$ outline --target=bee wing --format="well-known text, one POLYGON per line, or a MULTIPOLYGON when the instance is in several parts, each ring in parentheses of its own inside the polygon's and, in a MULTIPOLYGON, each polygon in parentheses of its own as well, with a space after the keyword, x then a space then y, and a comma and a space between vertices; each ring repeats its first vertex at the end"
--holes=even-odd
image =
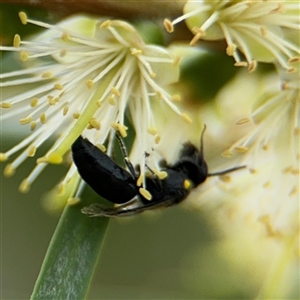
POLYGON ((104 208, 97 204, 96 203, 82 209, 81 212, 88 215, 92 217, 97 217, 101 216, 110 217, 123 217, 141 213, 145 211, 164 207, 170 206, 176 203, 177 203, 174 198, 168 198, 170 199, 166 199, 162 202, 158 202, 150 201, 148 203, 144 203, 140 202, 136 205, 129 205, 131 204, 117 206, 113 208, 104 208))

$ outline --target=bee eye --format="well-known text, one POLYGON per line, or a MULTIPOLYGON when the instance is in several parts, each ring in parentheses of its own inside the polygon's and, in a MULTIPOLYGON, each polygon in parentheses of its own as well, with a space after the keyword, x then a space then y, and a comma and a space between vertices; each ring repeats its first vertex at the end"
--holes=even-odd
POLYGON ((204 160, 203 160, 201 164, 201 165, 196 164, 193 162, 183 162, 180 166, 180 167, 185 174, 186 172, 187 177, 193 182, 194 186, 196 186, 205 181, 205 180, 207 176, 207 166, 204 160))

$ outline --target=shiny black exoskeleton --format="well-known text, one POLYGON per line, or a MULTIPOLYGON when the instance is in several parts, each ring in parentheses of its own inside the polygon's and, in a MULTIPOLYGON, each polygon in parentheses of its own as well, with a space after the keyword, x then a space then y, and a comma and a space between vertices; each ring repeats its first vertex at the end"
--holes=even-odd
POLYGON ((154 173, 145 178, 145 186, 147 190, 151 195, 151 199, 146 199, 137 183, 138 176, 129 160, 124 145, 120 136, 116 134, 121 146, 125 162, 129 171, 115 163, 112 159, 86 139, 80 137, 72 144, 72 153, 74 162, 82 179, 97 193, 102 197, 111 202, 119 205, 113 208, 102 209, 97 203, 83 209, 82 212, 93 216, 126 216, 142 212, 151 209, 170 206, 180 202, 186 198, 192 188, 196 187, 200 184, 205 181, 208 176, 220 175, 243 168, 245 166, 229 169, 221 172, 209 174, 207 166, 203 156, 203 138, 204 128, 201 137, 200 150, 190 143, 184 144, 177 162, 172 165, 165 165, 162 170, 167 173, 167 177, 163 179, 159 179, 154 173))
POLYGON ((79 136, 72 146, 72 152, 73 160, 82 179, 98 194, 102 197, 113 203, 119 204, 124 203, 129 201, 137 195, 137 190, 136 181, 132 174, 117 164, 107 155, 89 141, 79 136))

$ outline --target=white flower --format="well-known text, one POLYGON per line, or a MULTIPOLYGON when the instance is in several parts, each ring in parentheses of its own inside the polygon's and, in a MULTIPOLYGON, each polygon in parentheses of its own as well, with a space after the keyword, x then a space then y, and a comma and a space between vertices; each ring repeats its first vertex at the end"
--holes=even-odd
POLYGON ((210 140, 211 145, 203 144, 210 172, 226 169, 240 165, 246 165, 245 169, 218 177, 211 177, 202 185, 193 190, 190 196, 182 205, 191 210, 205 211, 208 221, 219 228, 224 239, 216 248, 222 254, 226 253, 230 265, 243 269, 250 274, 255 274, 260 292, 258 299, 274 299, 281 295, 287 296, 290 289, 297 289, 298 282, 291 280, 298 273, 299 251, 299 195, 300 185, 299 176, 300 98, 299 61, 295 61, 290 65, 297 71, 288 75, 284 69, 281 76, 285 81, 280 80, 275 72, 249 74, 241 70, 236 78, 227 84, 218 94, 214 102, 203 107, 200 117, 203 122, 212 125, 208 127, 207 134, 212 134, 210 140), (224 151, 223 158, 219 155, 231 138, 238 139, 228 150, 224 151), (217 154, 207 153, 206 149, 214 149, 217 154), (230 124, 237 123, 235 127, 230 124))
MULTIPOLYGON (((255 245, 256 251, 251 254, 257 263, 249 269, 262 271, 262 280, 268 276, 262 294, 266 293, 269 297, 260 297, 266 299, 270 299, 276 296, 277 286, 268 286, 269 282, 276 280, 283 283, 285 274, 291 272, 299 254, 299 175, 300 97, 299 62, 294 62, 293 67, 298 71, 292 74, 286 74, 286 81, 281 83, 274 71, 269 75, 254 74, 248 79, 247 74, 241 74, 224 88, 217 97, 219 109, 224 113, 220 114, 215 111, 215 117, 219 122, 223 120, 220 126, 225 128, 215 130, 220 136, 231 131, 243 136, 222 154, 228 158, 228 163, 217 156, 208 161, 208 165, 214 166, 213 171, 217 168, 225 169, 238 165, 246 165, 247 169, 225 175, 220 178, 208 178, 205 184, 192 192, 189 200, 185 202, 186 208, 199 209, 214 207, 213 216, 210 209, 208 217, 219 226, 228 239, 228 243, 233 243, 236 251, 248 252, 244 245, 250 241, 255 245), (241 114, 235 128, 230 127, 233 118, 237 118, 238 110, 241 114)), ((210 115, 211 122, 215 124, 212 113, 210 115)), ((235 257, 234 253, 230 252, 231 257, 235 257)))
POLYGON ((214 40, 225 39, 227 44, 226 51, 228 55, 233 56, 237 66, 247 66, 250 72, 254 70, 258 61, 265 62, 271 62, 275 59, 284 68, 292 72, 294 70, 290 65, 290 60, 293 60, 295 56, 299 56, 299 5, 298 1, 262 1, 264 0, 252 1, 247 0, 239 1, 217 1, 203 0, 201 1, 188 1, 184 8, 184 14, 171 22, 165 19, 165 26, 169 32, 173 32, 173 26, 185 19, 187 25, 194 35, 190 44, 194 46, 199 39, 210 40, 214 40), (239 50, 244 56, 240 56, 239 50))
MULTIPOLYGON (((1 47, 5 51, 17 51, 27 68, 1 74, 1 84, 3 95, 9 95, 1 101, 1 121, 19 116, 21 125, 28 124, 32 132, 28 137, 11 149, 0 155, 2 161, 6 160, 15 153, 22 151, 20 155, 4 169, 8 177, 29 157, 34 157, 38 147, 54 135, 59 135, 54 144, 43 157, 38 158, 36 167, 22 183, 19 189, 25 193, 36 178, 49 163, 57 164, 62 162, 64 155, 68 152, 73 142, 81 133, 94 143, 101 145, 110 137, 107 152, 110 156, 112 149, 112 139, 117 129, 124 138, 127 128, 125 124, 125 114, 129 118, 133 125, 136 134, 133 163, 140 163, 141 174, 145 171, 145 151, 149 151, 159 142, 161 128, 157 128, 152 109, 153 105, 158 106, 167 113, 171 111, 189 121, 186 115, 180 112, 165 88, 168 84, 176 81, 178 77, 178 63, 161 47, 145 45, 133 27, 125 22, 116 20, 102 20, 80 16, 74 17, 55 26, 29 19, 24 13, 19 13, 23 24, 29 23, 49 29, 30 41, 22 41, 18 34, 14 39, 14 47, 1 47)), ((73 164, 61 185, 61 190, 74 176, 79 180, 76 174, 76 169, 73 164)), ((146 160, 149 165, 158 168, 158 159, 153 155, 146 160)))

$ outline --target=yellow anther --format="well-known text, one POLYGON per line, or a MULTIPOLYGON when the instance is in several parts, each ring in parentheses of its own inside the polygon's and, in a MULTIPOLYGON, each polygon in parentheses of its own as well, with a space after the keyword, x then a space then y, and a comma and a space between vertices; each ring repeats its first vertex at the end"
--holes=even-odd
POLYGON ((99 122, 94 118, 92 118, 89 122, 89 123, 91 127, 97 129, 95 130, 100 130, 101 126, 100 122, 99 122))
POLYGON ((57 188, 58 194, 59 195, 60 195, 64 194, 65 190, 65 184, 64 183, 60 183, 57 188))
POLYGON ((61 36, 62 40, 65 42, 67 42, 69 39, 69 34, 67 32, 63 32, 61 36))
POLYGON ((30 123, 32 121, 32 117, 30 115, 29 117, 23 118, 19 120, 20 124, 23 125, 30 123))
POLYGON ((19 187, 19 192, 24 194, 29 192, 30 188, 30 183, 29 185, 28 179, 24 179, 21 183, 19 187))
POLYGON ((267 33, 267 30, 265 26, 261 26, 260 29, 261 35, 264 37, 266 37, 267 33))
POLYGON ((135 55, 139 55, 143 53, 144 52, 140 49, 134 48, 131 50, 131 54, 137 56, 135 55))
POLYGON ((47 96, 47 97, 49 105, 53 106, 54 105, 56 104, 56 100, 55 97, 54 97, 50 95, 47 96))
POLYGON ((144 188, 140 187, 142 188, 139 188, 139 193, 147 200, 151 200, 152 198, 152 196, 150 192, 144 188))
POLYGON ((282 81, 281 84, 281 89, 284 90, 288 89, 288 83, 286 81, 282 81))
POLYGON ((271 183, 272 182, 268 181, 263 184, 263 188, 266 188, 264 189, 271 187, 271 183))
POLYGON ((20 53, 20 57, 22 61, 27 61, 27 60, 29 56, 28 52, 24 51, 21 51, 20 53))
POLYGON ((298 70, 297 69, 293 67, 291 67, 287 69, 287 73, 289 74, 293 74, 294 73, 298 70))
POLYGON ((67 115, 67 114, 69 110, 69 106, 65 105, 67 106, 64 106, 63 111, 63 116, 67 115))
POLYGON ((88 89, 92 89, 92 88, 94 84, 93 80, 87 80, 86 83, 86 87, 87 85, 88 89))
POLYGON ((56 100, 59 100, 55 97, 48 95, 50 96, 47 96, 48 101, 49 105, 53 105, 52 106, 56 104, 58 101, 56 100))
POLYGON ((109 97, 108 100, 109 104, 113 106, 116 105, 115 98, 113 97, 109 97))
POLYGON ((284 174, 287 174, 291 172, 293 170, 293 166, 289 166, 285 168, 282 170, 283 175, 284 174))
POLYGON ((19 17, 22 24, 25 25, 27 24, 27 17, 26 13, 23 12, 19 12, 19 17))
POLYGON ((0 107, 3 108, 9 108, 13 105, 12 104, 8 102, 4 102, 0 104, 0 107))
POLYGON ((96 101, 96 105, 99 107, 101 107, 102 103, 101 100, 97 100, 99 101, 96 101))
POLYGON ((13 45, 16 49, 17 48, 20 46, 21 40, 20 35, 16 34, 14 37, 13 41, 13 45))
POLYGON ((188 114, 184 113, 181 114, 181 115, 184 120, 188 123, 192 123, 192 120, 188 114))
POLYGON ((54 83, 54 88, 57 90, 63 90, 63 88, 64 88, 62 84, 56 83, 55 85, 54 83))
POLYGON ((293 57, 289 59, 288 62, 288 63, 292 64, 293 63, 298 63, 300 61, 300 57, 293 57))
POLYGON ((300 135, 300 128, 299 127, 295 127, 294 130, 294 135, 297 135, 295 136, 300 135))
POLYGON ((111 89, 111 93, 116 96, 119 97, 121 95, 119 90, 117 88, 113 87, 111 89))
POLYGON ((119 131, 122 137, 125 138, 127 136, 127 132, 125 131, 129 128, 123 125, 120 125, 119 127, 119 131))
POLYGON ((46 163, 48 163, 49 162, 47 157, 45 156, 38 158, 36 161, 37 164, 46 163))
POLYGON ((297 69, 292 67, 289 68, 285 71, 289 74, 295 74, 293 73, 297 72, 297 69))
POLYGON ((254 70, 255 72, 255 70, 257 66, 257 61, 253 60, 253 62, 252 60, 248 67, 249 74, 250 72, 251 74, 254 70))
POLYGON ((190 180, 186 179, 185 181, 184 179, 183 186, 186 190, 187 188, 187 190, 192 188, 192 182, 190 180))
POLYGON ((47 155, 48 161, 49 163, 54 164, 60 164, 62 161, 63 160, 61 155, 55 152, 52 152, 47 155))
POLYGON ((64 57, 67 53, 67 50, 65 49, 61 49, 59 55, 60 57, 64 57))
POLYGON ((165 179, 168 175, 166 171, 161 171, 156 173, 157 177, 161 180, 165 179))
POLYGON ((76 197, 72 197, 68 199, 67 202, 68 205, 73 206, 79 203, 80 202, 80 198, 76 197))
POLYGON ((7 160, 8 158, 6 154, 4 153, 0 153, 0 162, 3 162, 7 160))
POLYGON ((39 99, 35 97, 35 98, 32 99, 30 103, 31 108, 32 107, 36 107, 38 104, 39 99))
POLYGON ((179 94, 175 94, 171 96, 171 99, 175 102, 180 102, 181 100, 181 96, 179 94))
POLYGON ((149 127, 147 130, 148 133, 152 135, 156 135, 157 133, 157 129, 154 127, 149 127))
POLYGON ((294 175, 299 175, 299 169, 294 169, 294 168, 291 170, 291 174, 294 175))
POLYGON ((111 125, 115 130, 119 131, 119 132, 123 138, 127 136, 127 132, 125 131, 129 128, 124 125, 118 123, 112 122, 111 125))
POLYGON ((159 99, 160 99, 164 98, 162 97, 162 93, 158 91, 157 90, 156 94, 159 99))
POLYGON ((233 56, 233 54, 234 54, 237 47, 237 46, 233 44, 229 44, 226 49, 226 54, 229 56, 233 56))
POLYGON ((156 135, 155 139, 154 140, 157 145, 160 141, 161 139, 161 136, 160 135, 156 135))
POLYGON ((237 121, 236 123, 237 125, 241 125, 247 123, 251 121, 250 118, 244 117, 246 118, 243 118, 237 121))
POLYGON ((289 193, 289 195, 290 197, 297 194, 298 192, 298 187, 296 186, 294 186, 289 193))
POLYGON ((174 27, 171 21, 167 19, 164 19, 164 20, 163 24, 165 28, 167 31, 167 32, 172 33, 174 31, 174 27))
POLYGON ((153 78, 155 78, 156 77, 156 73, 155 73, 151 71, 150 73, 150 77, 153 78))
POLYGON ((226 158, 232 157, 232 153, 231 150, 227 149, 229 150, 225 150, 221 155, 224 157, 228 157, 226 158))
POLYGON ((45 72, 40 76, 45 79, 51 78, 55 75, 50 71, 46 72, 45 72))
POLYGON ((260 147, 265 151, 267 151, 269 148, 267 144, 264 144, 260 147))
POLYGON ((237 146, 233 148, 236 152, 240 153, 244 153, 248 151, 250 149, 247 147, 241 146, 237 146))
POLYGON ((250 174, 257 174, 258 173, 256 169, 250 168, 249 169, 250 174))
POLYGON ((105 21, 102 23, 101 23, 99 27, 102 29, 106 29, 110 27, 111 25, 111 20, 107 20, 105 21))
POLYGON ((4 172, 4 176, 9 177, 13 176, 14 175, 16 170, 13 166, 12 164, 7 164, 4 169, 3 174, 4 172))
POLYGON ((19 187, 19 192, 24 193, 25 193, 29 192, 30 188, 30 183, 29 185, 28 179, 24 179, 21 183, 19 187))
POLYGON ((98 144, 96 145, 102 152, 106 152, 106 147, 102 144, 98 144))
POLYGON ((47 119, 46 114, 44 113, 42 113, 39 118, 41 123, 43 124, 46 123, 47 119))
POLYGON ((28 149, 28 153, 27 151, 29 157, 33 157, 35 155, 37 148, 37 147, 33 145, 34 146, 32 146, 28 149))
POLYGON ((271 223, 271 220, 270 215, 264 215, 258 218, 258 219, 265 227, 266 231, 268 235, 269 236, 271 237, 278 236, 278 232, 275 229, 271 223))
POLYGON ((73 113, 73 117, 74 119, 78 119, 80 117, 80 113, 76 112, 78 113, 73 113))
POLYGON ((30 124, 30 130, 32 131, 36 128, 37 124, 37 122, 36 121, 32 121, 30 124))
POLYGON ((248 65, 248 63, 246 62, 236 62, 235 61, 234 66, 241 67, 247 67, 248 65))
POLYGON ((137 186, 141 186, 144 180, 144 174, 140 174, 140 175, 137 180, 136 184, 137 186))
POLYGON ((283 13, 285 9, 283 4, 282 3, 278 3, 277 5, 278 6, 269 12, 274 14, 275 13, 281 12, 282 13, 283 13))
POLYGON ((219 176, 219 179, 224 182, 226 183, 231 182, 231 177, 230 176, 225 174, 226 175, 223 175, 219 176))

